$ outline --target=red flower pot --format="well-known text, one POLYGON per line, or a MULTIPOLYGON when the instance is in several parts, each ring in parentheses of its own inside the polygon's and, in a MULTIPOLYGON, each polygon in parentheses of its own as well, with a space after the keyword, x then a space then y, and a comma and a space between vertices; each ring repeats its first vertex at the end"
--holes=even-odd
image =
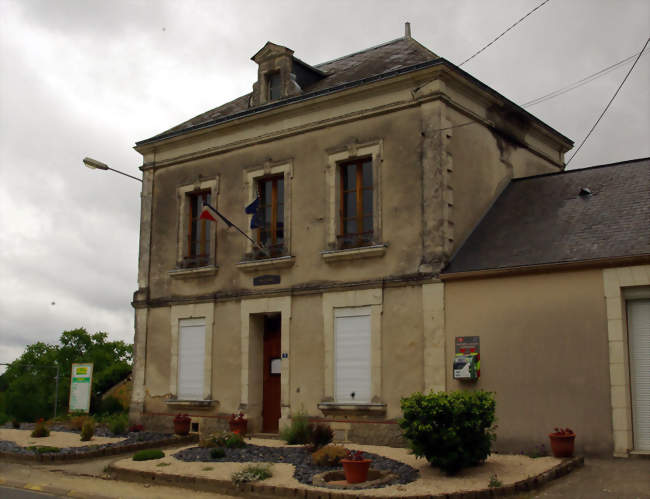
POLYGON ((368 471, 372 461, 369 459, 357 460, 341 459, 347 483, 361 483, 367 481, 368 471))
POLYGON ((178 435, 186 435, 189 433, 190 429, 190 421, 174 421, 174 433, 178 435))
POLYGON ((574 454, 575 434, 558 434, 552 433, 549 434, 550 442, 551 449, 554 457, 561 458, 570 457, 574 454))

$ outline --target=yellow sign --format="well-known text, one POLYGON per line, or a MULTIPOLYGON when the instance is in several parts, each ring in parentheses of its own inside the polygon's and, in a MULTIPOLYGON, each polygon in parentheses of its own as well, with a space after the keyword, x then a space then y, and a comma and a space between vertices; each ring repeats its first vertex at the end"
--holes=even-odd
POLYGON ((88 370, 88 368, 86 367, 80 367, 76 369, 76 374, 78 375, 87 374, 88 370))

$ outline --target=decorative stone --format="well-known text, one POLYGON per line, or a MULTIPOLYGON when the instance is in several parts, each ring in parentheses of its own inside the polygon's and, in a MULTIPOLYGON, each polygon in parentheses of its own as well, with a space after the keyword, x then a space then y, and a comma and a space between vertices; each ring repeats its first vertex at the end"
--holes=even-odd
POLYGON ((336 489, 350 489, 352 490, 370 488, 387 484, 394 480, 398 479, 397 475, 385 470, 370 469, 368 472, 368 480, 361 483, 351 484, 346 481, 344 472, 342 470, 330 471, 314 475, 312 482, 314 486, 336 489))

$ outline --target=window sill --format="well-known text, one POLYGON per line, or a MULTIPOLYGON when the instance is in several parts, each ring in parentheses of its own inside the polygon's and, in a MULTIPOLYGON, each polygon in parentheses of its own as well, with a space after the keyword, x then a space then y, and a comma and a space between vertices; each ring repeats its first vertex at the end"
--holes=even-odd
POLYGON ((368 246, 338 250, 331 250, 321 251, 321 257, 327 262, 357 259, 361 258, 380 257, 384 255, 387 248, 387 244, 377 244, 379 245, 368 246))
POLYGON ((317 404, 318 409, 322 411, 326 416, 345 415, 354 415, 359 416, 363 415, 370 416, 376 416, 380 417, 385 414, 387 405, 384 403, 369 403, 333 402, 322 402, 317 404))
POLYGON ((245 272, 252 272, 260 270, 272 269, 287 268, 293 266, 295 262, 295 256, 288 255, 286 256, 257 260, 250 260, 240 261, 236 267, 245 272))
POLYGON ((188 400, 170 399, 165 402, 170 406, 176 407, 201 408, 209 408, 218 403, 218 400, 188 400))
POLYGON ((192 268, 178 268, 168 271, 168 275, 173 278, 188 278, 209 276, 216 275, 219 266, 213 265, 208 266, 192 268))

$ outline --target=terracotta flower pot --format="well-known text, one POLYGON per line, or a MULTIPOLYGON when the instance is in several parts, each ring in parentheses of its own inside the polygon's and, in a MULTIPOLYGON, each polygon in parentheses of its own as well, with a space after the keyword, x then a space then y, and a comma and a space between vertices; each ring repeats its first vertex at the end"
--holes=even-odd
POLYGON ((570 457, 574 454, 575 434, 560 434, 552 433, 549 434, 550 442, 551 449, 554 456, 558 458, 570 457))
POLYGON ((341 459, 347 483, 361 483, 367 481, 368 471, 372 461, 369 459, 357 460, 341 459))
POLYGON ((174 433, 178 435, 186 435, 189 433, 190 427, 190 421, 174 421, 174 433))

